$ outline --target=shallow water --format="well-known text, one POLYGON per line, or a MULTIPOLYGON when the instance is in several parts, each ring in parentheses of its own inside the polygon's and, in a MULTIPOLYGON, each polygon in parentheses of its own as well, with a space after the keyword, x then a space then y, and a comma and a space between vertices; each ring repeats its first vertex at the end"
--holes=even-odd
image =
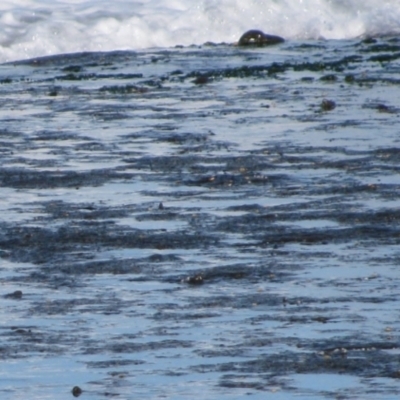
POLYGON ((396 37, 373 40, 289 42, 270 49, 239 49, 234 46, 207 46, 136 52, 88 53, 36 59, 0 66, 1 130, 0 208, 2 212, 0 240, 2 309, 0 398, 67 399, 76 385, 83 389, 82 398, 156 399, 218 398, 331 399, 393 399, 400 393, 398 298, 399 227, 398 58, 396 37))

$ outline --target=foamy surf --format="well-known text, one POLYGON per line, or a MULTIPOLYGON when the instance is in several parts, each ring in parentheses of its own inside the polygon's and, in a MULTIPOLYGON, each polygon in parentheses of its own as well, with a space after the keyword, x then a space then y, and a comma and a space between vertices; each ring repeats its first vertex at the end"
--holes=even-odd
POLYGON ((209 41, 216 42, 235 42, 244 31, 255 28, 290 39, 348 39, 360 36, 396 34, 400 33, 400 7, 396 2, 376 0, 343 0, 334 2, 329 0, 245 0, 206 0, 194 2, 175 0, 113 1, 111 8, 108 1, 80 0, 71 0, 52 2, 40 0, 16 0, 3 2, 0 6, 0 62, 64 53, 87 51, 131 50, 158 47, 171 47, 177 45, 201 44, 209 41))

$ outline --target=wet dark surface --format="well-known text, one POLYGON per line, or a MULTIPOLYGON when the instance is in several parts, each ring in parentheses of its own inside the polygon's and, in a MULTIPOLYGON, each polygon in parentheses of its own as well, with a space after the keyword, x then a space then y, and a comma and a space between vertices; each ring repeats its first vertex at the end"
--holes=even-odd
POLYGON ((395 37, 344 42, 290 42, 268 49, 244 49, 223 45, 164 50, 68 55, 31 60, 1 66, 0 199, 0 261, 3 305, 0 352, 3 365, 1 397, 6 398, 72 398, 81 390, 80 398, 249 398, 290 398, 393 399, 400 393, 399 288, 400 233, 399 182, 399 41, 395 37))

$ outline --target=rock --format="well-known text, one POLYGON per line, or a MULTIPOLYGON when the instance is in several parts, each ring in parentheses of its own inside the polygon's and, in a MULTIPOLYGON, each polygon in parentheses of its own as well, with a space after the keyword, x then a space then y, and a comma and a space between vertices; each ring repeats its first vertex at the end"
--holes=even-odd
POLYGON ((182 281, 186 283, 187 283, 190 285, 200 285, 204 283, 204 279, 202 275, 200 274, 199 274, 192 276, 188 277, 182 281))
POLYGON ((334 109, 336 107, 336 103, 334 101, 325 99, 321 102, 320 106, 322 111, 330 111, 334 109))
POLYGON ((23 294, 22 291, 18 290, 14 291, 13 293, 9 293, 4 296, 5 298, 14 299, 21 299, 23 294))
POLYGON ((242 35, 239 40, 238 45, 241 46, 264 46, 273 45, 281 43, 285 41, 282 37, 266 34, 259 30, 249 30, 242 35))
POLYGON ((76 387, 73 387, 72 391, 71 391, 74 397, 79 397, 82 393, 82 389, 78 386, 74 386, 76 387))

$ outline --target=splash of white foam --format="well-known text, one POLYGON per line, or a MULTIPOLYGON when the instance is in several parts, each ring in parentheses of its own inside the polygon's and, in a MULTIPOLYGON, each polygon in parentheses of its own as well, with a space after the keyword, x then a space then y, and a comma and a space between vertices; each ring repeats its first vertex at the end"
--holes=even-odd
POLYGON ((352 38, 363 35, 379 35, 400 33, 400 6, 397 1, 389 0, 202 0, 195 1, 177 0, 113 0, 111 8, 109 0, 3 0, 0 5, 0 62, 60 53, 86 51, 106 51, 120 49, 140 49, 154 47, 168 47, 180 44, 184 45, 201 44, 208 41, 219 42, 235 42, 244 31, 255 28, 290 39, 314 39, 318 38, 335 39, 352 38))

